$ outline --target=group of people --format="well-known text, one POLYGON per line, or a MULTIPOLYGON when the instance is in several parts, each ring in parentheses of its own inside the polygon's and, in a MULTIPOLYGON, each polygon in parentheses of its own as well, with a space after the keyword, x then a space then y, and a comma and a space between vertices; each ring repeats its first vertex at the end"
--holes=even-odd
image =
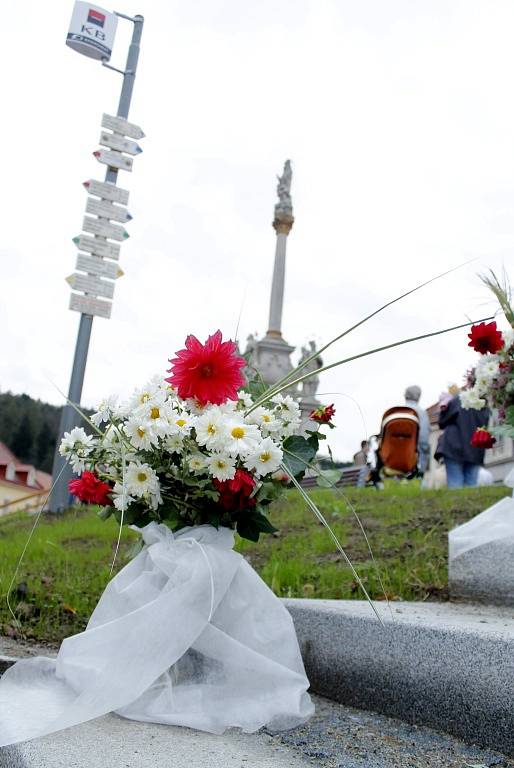
MULTIPOLYGON (((471 439, 477 428, 486 427, 488 423, 490 414, 487 408, 479 410, 463 408, 460 402, 458 387, 454 386, 440 396, 438 424, 442 431, 434 455, 436 461, 443 464, 446 472, 446 483, 448 488, 457 488, 477 485, 480 469, 483 465, 485 450, 472 446, 471 439)), ((414 385, 405 389, 405 405, 415 411, 419 420, 417 450, 418 461, 416 475, 422 479, 422 484, 427 485, 423 479, 430 465, 431 452, 430 441, 430 422, 427 412, 420 404, 422 392, 420 386, 414 385)), ((374 462, 372 439, 368 441, 362 441, 360 449, 353 457, 354 466, 361 467, 358 484, 362 488, 366 483, 369 468, 374 462)))

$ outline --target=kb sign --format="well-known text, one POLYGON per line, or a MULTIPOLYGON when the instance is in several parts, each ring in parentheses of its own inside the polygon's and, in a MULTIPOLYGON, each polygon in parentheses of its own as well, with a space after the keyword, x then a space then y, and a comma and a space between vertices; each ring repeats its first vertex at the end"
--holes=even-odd
POLYGON ((68 46, 85 55, 96 59, 108 61, 111 55, 117 24, 117 18, 115 14, 98 7, 79 0, 75 4, 66 42, 68 46))

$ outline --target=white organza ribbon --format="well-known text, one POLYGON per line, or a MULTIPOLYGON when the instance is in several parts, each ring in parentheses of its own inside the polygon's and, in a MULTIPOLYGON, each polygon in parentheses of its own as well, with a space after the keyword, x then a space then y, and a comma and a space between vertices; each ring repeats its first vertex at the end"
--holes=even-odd
POLYGON ((81 723, 112 711, 134 719, 188 726, 219 733, 231 725, 251 731, 271 722, 276 727, 288 727, 304 720, 314 711, 306 690, 308 686, 292 622, 285 608, 240 555, 232 551, 234 535, 230 529, 206 526, 184 529, 175 535, 165 526, 153 522, 141 530, 146 547, 108 584, 84 632, 63 641, 56 661, 42 657, 19 661, 0 678, 0 745, 26 740, 81 723))

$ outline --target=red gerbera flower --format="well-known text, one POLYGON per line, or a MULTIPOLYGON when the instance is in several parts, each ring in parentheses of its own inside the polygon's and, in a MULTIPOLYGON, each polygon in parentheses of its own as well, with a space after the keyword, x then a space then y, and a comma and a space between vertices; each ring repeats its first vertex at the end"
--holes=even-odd
POLYGON ((234 511, 247 509, 249 507, 255 506, 256 502, 255 498, 250 498, 255 486, 255 479, 247 472, 238 468, 233 479, 225 481, 213 480, 216 489, 220 491, 220 497, 218 502, 226 511, 234 511))
POLYGON ((476 448, 485 449, 489 449, 493 447, 496 442, 496 440, 487 429, 483 428, 477 428, 471 439, 471 445, 476 448))
POLYGON ((495 321, 489 323, 482 323, 472 326, 470 335, 468 334, 470 341, 468 345, 478 352, 482 354, 490 353, 494 354, 504 347, 504 341, 501 333, 498 329, 495 321))
POLYGON ((332 405, 326 406, 321 406, 311 412, 309 417, 310 419, 319 423, 329 423, 334 415, 336 410, 333 403, 332 405))
POLYGON ((81 501, 93 504, 104 505, 112 505, 113 503, 109 495, 112 491, 111 486, 101 480, 93 473, 85 470, 80 477, 70 481, 68 486, 71 493, 81 501))
POLYGON ((215 334, 209 337, 204 345, 195 336, 189 335, 185 341, 186 348, 177 352, 176 357, 170 360, 172 367, 169 371, 172 375, 165 380, 176 387, 180 398, 194 398, 202 405, 208 403, 219 405, 229 400, 238 400, 238 389, 246 382, 240 370, 246 365, 245 360, 237 354, 235 342, 222 340, 222 333, 218 330, 215 334))

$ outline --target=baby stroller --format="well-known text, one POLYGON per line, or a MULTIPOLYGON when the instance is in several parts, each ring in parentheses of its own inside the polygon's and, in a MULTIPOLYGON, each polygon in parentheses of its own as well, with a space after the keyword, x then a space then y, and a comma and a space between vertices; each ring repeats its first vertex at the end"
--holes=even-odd
POLYGON ((397 406, 389 409, 383 414, 380 435, 375 436, 376 449, 371 461, 370 480, 377 489, 383 488, 383 477, 395 477, 411 479, 417 476, 418 456, 417 448, 419 429, 419 419, 416 411, 412 408, 405 406, 397 406))

